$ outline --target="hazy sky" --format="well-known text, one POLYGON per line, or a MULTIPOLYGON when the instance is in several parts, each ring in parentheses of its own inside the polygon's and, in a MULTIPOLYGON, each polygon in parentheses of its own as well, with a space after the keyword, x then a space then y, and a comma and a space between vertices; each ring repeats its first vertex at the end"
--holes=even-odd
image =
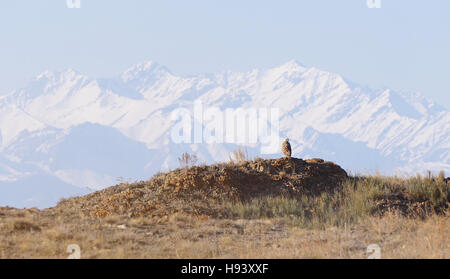
POLYGON ((355 82, 373 87, 390 87, 398 90, 419 91, 450 109, 450 0, 381 0, 381 9, 368 9, 365 0, 294 0, 290 1, 238 0, 161 0, 157 1, 141 0, 81 0, 81 9, 68 9, 65 0, 1 0, 0 5, 0 95, 21 86, 28 80, 44 70, 55 70, 71 68, 94 77, 114 76, 133 64, 143 60, 154 60, 166 66, 176 74, 186 75, 191 74, 217 72, 225 70, 244 71, 254 68, 266 68, 279 65, 289 60, 294 59, 306 65, 338 73, 355 82))

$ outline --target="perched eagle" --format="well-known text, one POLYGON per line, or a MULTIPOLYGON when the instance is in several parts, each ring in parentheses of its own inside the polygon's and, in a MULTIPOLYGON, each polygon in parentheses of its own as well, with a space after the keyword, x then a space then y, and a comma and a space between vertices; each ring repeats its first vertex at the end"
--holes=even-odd
POLYGON ((289 158, 291 157, 291 147, 289 141, 289 139, 285 139, 282 144, 281 149, 284 155, 289 158))

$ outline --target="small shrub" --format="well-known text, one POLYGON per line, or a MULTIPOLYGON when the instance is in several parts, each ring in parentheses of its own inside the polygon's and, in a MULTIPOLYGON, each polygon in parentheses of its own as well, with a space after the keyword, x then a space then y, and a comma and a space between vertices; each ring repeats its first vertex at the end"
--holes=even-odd
POLYGON ((190 153, 184 152, 181 157, 178 158, 179 164, 180 162, 180 167, 185 168, 187 168, 193 166, 197 163, 198 159, 198 158, 195 154, 193 155, 188 154, 190 153))
POLYGON ((423 178, 418 175, 417 177, 408 179, 406 183, 406 188, 412 199, 419 201, 430 201, 434 207, 443 207, 449 202, 450 198, 450 187, 440 176, 436 178, 430 177, 423 178))
POLYGON ((41 228, 38 226, 32 223, 25 221, 19 220, 21 221, 15 221, 13 225, 13 230, 16 231, 30 231, 28 232, 35 231, 41 231, 41 228))
POLYGON ((239 147, 238 149, 235 149, 229 157, 231 163, 238 163, 248 161, 250 160, 249 157, 247 149, 243 149, 239 147))

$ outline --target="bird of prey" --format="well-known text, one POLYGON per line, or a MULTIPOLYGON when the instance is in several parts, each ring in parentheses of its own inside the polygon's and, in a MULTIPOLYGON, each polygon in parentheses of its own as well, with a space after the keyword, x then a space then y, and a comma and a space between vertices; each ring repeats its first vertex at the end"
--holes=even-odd
POLYGON ((291 156, 291 148, 288 137, 287 139, 284 140, 282 144, 281 149, 284 155, 288 158, 292 157, 291 156))

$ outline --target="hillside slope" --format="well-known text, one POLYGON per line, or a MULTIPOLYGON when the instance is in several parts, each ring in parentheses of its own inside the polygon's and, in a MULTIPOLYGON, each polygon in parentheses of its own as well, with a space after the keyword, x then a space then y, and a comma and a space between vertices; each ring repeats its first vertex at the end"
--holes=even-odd
POLYGON ((324 192, 333 192, 348 175, 343 169, 331 162, 325 162, 320 159, 306 161, 295 158, 282 158, 265 160, 245 161, 207 166, 195 166, 178 169, 167 173, 157 175, 150 180, 129 184, 127 183, 112 187, 81 197, 69 199, 57 205, 68 209, 77 210, 91 217, 102 217, 114 215, 125 215, 131 217, 154 216, 159 217, 166 216, 176 213, 186 213, 192 215, 206 215, 212 217, 224 216, 216 206, 222 202, 237 201, 244 201, 266 196, 287 196, 292 197, 304 195, 319 195, 324 192))

